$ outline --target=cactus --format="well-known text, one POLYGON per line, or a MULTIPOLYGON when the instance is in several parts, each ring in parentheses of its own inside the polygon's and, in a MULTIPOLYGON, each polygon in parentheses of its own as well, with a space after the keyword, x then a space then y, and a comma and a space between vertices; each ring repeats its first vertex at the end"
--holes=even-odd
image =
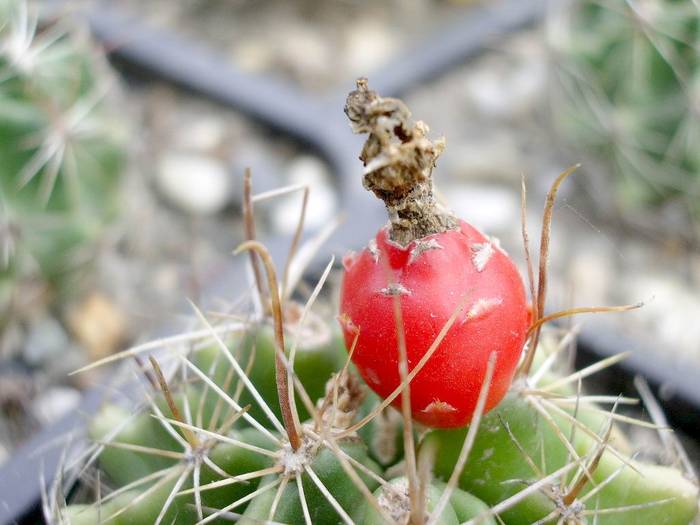
POLYGON ((125 126, 109 105, 108 94, 115 82, 102 58, 83 33, 66 20, 50 22, 40 28, 38 17, 25 0, 1 0, 0 6, 0 307, 5 311, 14 294, 18 294, 20 281, 30 279, 46 283, 56 293, 66 292, 75 285, 77 268, 93 255, 95 243, 119 208, 120 177, 125 163, 125 126))
POLYGON ((667 0, 612 0, 606 1, 580 0, 566 8, 563 16, 551 23, 552 43, 556 55, 553 112, 556 122, 572 145, 582 150, 587 158, 596 157, 613 177, 618 202, 625 210, 639 212, 675 202, 680 203, 697 221, 700 217, 700 156, 697 145, 700 140, 700 9, 695 2, 667 0))
MULTIPOLYGON (((249 238, 236 252, 250 251, 255 270, 258 309, 215 326, 194 306, 201 329, 132 348, 86 367, 92 367, 149 354, 149 364, 140 358, 132 361, 138 373, 135 385, 129 375, 127 390, 143 400, 137 410, 108 401, 89 426, 90 445, 78 463, 79 483, 99 495, 91 501, 78 498, 65 506, 65 495, 72 487, 55 483, 44 501, 48 523, 134 525, 230 523, 349 524, 468 524, 592 523, 689 525, 698 507, 698 486, 690 471, 639 462, 621 429, 621 423, 659 428, 655 424, 618 413, 618 407, 635 400, 618 396, 587 395, 582 389, 582 380, 621 359, 618 355, 572 374, 563 365, 572 335, 542 328, 551 319, 576 313, 625 310, 631 307, 585 308, 544 316, 549 229, 556 191, 571 170, 556 179, 545 208, 538 288, 531 286, 533 304, 528 339, 514 380, 503 400, 489 410, 488 399, 498 363, 495 353, 490 354, 482 377, 473 380, 478 387, 474 409, 468 427, 429 429, 414 423, 409 402, 393 408, 394 399, 410 400, 410 386, 468 304, 458 305, 418 364, 399 359, 401 384, 385 399, 369 392, 352 363, 358 337, 345 349, 334 322, 316 316, 310 311, 333 266, 331 260, 305 305, 295 304, 286 277, 279 287, 271 257, 263 245, 249 238), (271 384, 263 372, 275 377, 271 384)), ((253 232, 249 178, 245 179, 248 232, 253 232)), ((297 256, 292 249, 284 276, 297 256)))

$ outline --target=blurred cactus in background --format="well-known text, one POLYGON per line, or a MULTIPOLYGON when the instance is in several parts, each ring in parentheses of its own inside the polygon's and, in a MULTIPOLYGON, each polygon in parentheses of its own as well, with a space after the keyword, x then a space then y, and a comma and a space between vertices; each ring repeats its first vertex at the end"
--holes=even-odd
POLYGON ((125 162, 125 130, 122 122, 107 106, 107 94, 115 85, 106 63, 83 32, 67 19, 52 20, 44 23, 25 0, 0 0, 0 309, 4 315, 13 309, 13 304, 24 301, 21 282, 41 283, 49 292, 48 298, 74 288, 75 271, 92 258, 96 242, 108 221, 115 216, 118 206, 120 178, 125 162))
POLYGON ((556 17, 550 27, 556 59, 553 108, 556 124, 569 143, 580 149, 585 161, 597 159, 614 179, 616 204, 627 212, 642 212, 652 208, 678 209, 686 219, 700 219, 700 4, 690 0, 582 0, 567 6, 561 18, 556 17))

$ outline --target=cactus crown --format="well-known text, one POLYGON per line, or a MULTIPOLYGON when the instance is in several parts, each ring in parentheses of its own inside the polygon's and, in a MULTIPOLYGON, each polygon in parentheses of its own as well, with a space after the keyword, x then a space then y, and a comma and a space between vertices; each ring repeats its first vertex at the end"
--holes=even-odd
MULTIPOLYGON (((395 398, 409 399, 411 382, 430 357, 409 366, 399 347, 402 384, 384 401, 364 390, 334 329, 326 339, 300 337, 311 309, 333 266, 331 260, 297 316, 283 316, 294 286, 291 279, 279 288, 269 256, 263 246, 250 238, 238 251, 249 248, 256 266, 262 261, 268 276, 266 287, 261 270, 257 274, 258 307, 214 325, 193 305, 201 329, 138 346, 94 364, 88 368, 132 358, 139 376, 135 385, 129 375, 128 390, 141 389, 141 409, 134 411, 110 401, 90 425, 91 447, 66 463, 95 497, 64 504, 67 487, 58 482, 47 492, 45 507, 47 522, 81 524, 241 523, 360 524, 552 523, 647 524, 687 525, 697 512, 697 482, 686 479, 692 472, 636 462, 633 449, 618 428, 619 423, 659 427, 617 412, 619 407, 636 401, 624 397, 584 394, 581 380, 622 359, 619 355, 572 374, 558 370, 559 359, 570 346, 573 333, 540 332, 541 325, 554 317, 604 309, 579 309, 544 317, 548 231, 556 190, 570 172, 565 172, 556 182, 546 205, 538 287, 531 286, 536 303, 528 350, 523 357, 520 377, 504 400, 488 414, 483 412, 497 360, 490 358, 470 427, 450 430, 433 430, 415 425, 404 403, 401 418, 392 417, 389 405, 395 398), (140 358, 150 354, 150 367, 140 358), (302 406, 309 419, 302 420, 302 406)), ((250 179, 246 180, 246 232, 253 232, 250 179)), ((433 345, 437 349, 465 303, 445 325, 433 345)), ((287 264, 294 265, 296 242, 287 264)))

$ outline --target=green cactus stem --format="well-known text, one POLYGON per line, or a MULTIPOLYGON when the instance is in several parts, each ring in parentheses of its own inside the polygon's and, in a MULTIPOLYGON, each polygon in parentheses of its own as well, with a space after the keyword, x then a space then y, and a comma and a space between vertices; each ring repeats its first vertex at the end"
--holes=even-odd
MULTIPOLYGON (((569 483, 577 469, 573 467, 574 453, 581 458, 590 458, 600 444, 599 428, 589 428, 583 423, 574 424, 572 415, 553 413, 548 418, 517 393, 511 393, 494 411, 484 416, 471 453, 472 460, 461 474, 458 486, 494 506, 515 495, 531 484, 569 466, 568 475, 561 474, 569 483)), ((558 511, 581 516, 591 516, 597 513, 597 524, 687 525, 697 513, 698 487, 674 469, 643 464, 605 447, 595 469, 590 472, 592 483, 586 485, 574 501, 564 502, 565 491, 561 490, 558 478, 502 513, 501 518, 510 525, 532 524, 558 511)), ((435 473, 447 478, 451 473, 467 429, 431 431, 424 439, 423 446, 435 446, 435 473)))

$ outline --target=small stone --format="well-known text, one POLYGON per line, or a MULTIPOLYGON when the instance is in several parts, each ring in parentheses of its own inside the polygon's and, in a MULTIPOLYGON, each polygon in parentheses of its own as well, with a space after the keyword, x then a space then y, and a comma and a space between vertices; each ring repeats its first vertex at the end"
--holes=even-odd
POLYGON ((507 231, 515 225, 519 225, 520 204, 519 199, 515 192, 495 185, 459 184, 461 185, 450 185, 438 190, 448 198, 447 206, 459 217, 467 217, 471 223, 482 231, 495 232, 507 231))
MULTIPOLYGON (((243 189, 243 179, 246 169, 251 169, 253 193, 257 194, 278 189, 283 185, 282 176, 285 170, 285 166, 280 158, 274 155, 270 155, 269 146, 252 141, 237 145, 230 161, 230 167, 233 178, 233 188, 243 189)), ((238 194, 242 194, 242 189, 238 194)), ((238 203, 239 208, 242 203, 238 203)))
POLYGON ((546 90, 545 84, 547 77, 546 64, 540 60, 531 60, 522 64, 517 68, 513 72, 509 79, 511 94, 510 108, 512 115, 517 116, 527 114, 536 108, 540 102, 542 95, 546 90))
POLYGON ((87 351, 91 360, 101 359, 114 353, 124 341, 126 334, 126 321, 122 313, 115 304, 102 294, 95 292, 71 310, 68 316, 68 324, 73 334, 77 340, 87 351))
MULTIPOLYGON (((609 297, 609 291, 614 288, 615 270, 612 262, 615 256, 609 244, 593 240, 584 241, 584 239, 579 238, 580 245, 572 256, 566 258, 566 266, 568 270, 568 277, 571 283, 575 283, 575 294, 577 303, 595 305, 608 303, 615 300, 609 297)), ((558 238, 562 238, 561 234, 558 238)))
POLYGON ((351 76, 360 76, 377 69, 389 61, 397 49, 397 41, 394 35, 385 26, 373 21, 363 21, 351 25, 346 44, 346 55, 347 69, 351 76))
POLYGON ((484 59, 470 75, 465 79, 465 90, 470 101, 481 114, 492 119, 502 119, 507 120, 519 117, 533 111, 537 106, 545 87, 547 76, 546 66, 542 58, 531 52, 532 56, 518 57, 515 64, 500 57, 491 57, 484 59))
POLYGON ((331 49, 318 29, 311 25, 305 24, 296 26, 288 24, 280 28, 281 33, 275 45, 274 54, 278 68, 292 70, 296 80, 311 88, 319 88, 323 84, 323 80, 328 74, 327 64, 332 62, 333 58, 331 49))
POLYGON ((501 182, 511 187, 519 187, 522 173, 527 161, 522 152, 522 145, 518 143, 513 134, 500 131, 481 131, 479 136, 470 136, 465 140, 455 143, 447 150, 447 154, 443 158, 443 164, 452 176, 472 184, 478 181, 488 182, 490 186, 494 182, 501 182))
POLYGON ((187 126, 179 127, 173 139, 173 144, 179 149, 202 152, 209 152, 215 150, 221 146, 225 139, 226 131, 226 127, 224 121, 215 117, 209 116, 207 117, 201 117, 188 123, 187 126))
MULTIPOLYGON (((315 230, 327 224, 337 212, 337 197, 331 182, 330 175, 326 166, 321 160, 314 156, 306 155, 300 155, 291 162, 287 171, 286 184, 307 184, 310 190, 305 219, 305 227, 311 230, 315 230)), ((275 228, 278 232, 285 234, 292 234, 296 229, 301 208, 301 191, 280 198, 273 210, 272 220, 275 228)))
POLYGON ((53 387, 39 394, 33 401, 31 407, 32 415, 44 426, 54 423, 73 410, 78 406, 81 397, 78 390, 70 387, 53 387))
POLYGON ((48 362, 58 357, 69 344, 68 337, 61 324, 55 319, 51 317, 44 317, 32 323, 27 335, 26 341, 24 345, 24 359, 30 365, 37 366, 48 362))
POLYGON ((260 73, 269 68, 274 55, 269 45, 261 39, 257 39, 251 38, 239 43, 232 49, 231 54, 236 65, 244 71, 251 73, 260 73))
POLYGON ((163 294, 167 294, 168 292, 179 288, 179 284, 182 280, 182 276, 177 263, 162 263, 153 272, 152 282, 153 288, 163 294))
POLYGON ((501 118, 509 116, 510 110, 507 94, 507 87, 502 85, 504 81, 493 68, 486 67, 482 67, 472 73, 466 80, 465 84, 466 92, 474 106, 481 112, 486 115, 494 117, 501 118))
POLYGON ((229 202, 232 196, 231 178, 226 168, 222 162, 214 158, 191 153, 169 152, 160 159, 156 176, 156 184, 159 191, 170 203, 183 211, 197 215, 212 215, 222 211, 229 202))

